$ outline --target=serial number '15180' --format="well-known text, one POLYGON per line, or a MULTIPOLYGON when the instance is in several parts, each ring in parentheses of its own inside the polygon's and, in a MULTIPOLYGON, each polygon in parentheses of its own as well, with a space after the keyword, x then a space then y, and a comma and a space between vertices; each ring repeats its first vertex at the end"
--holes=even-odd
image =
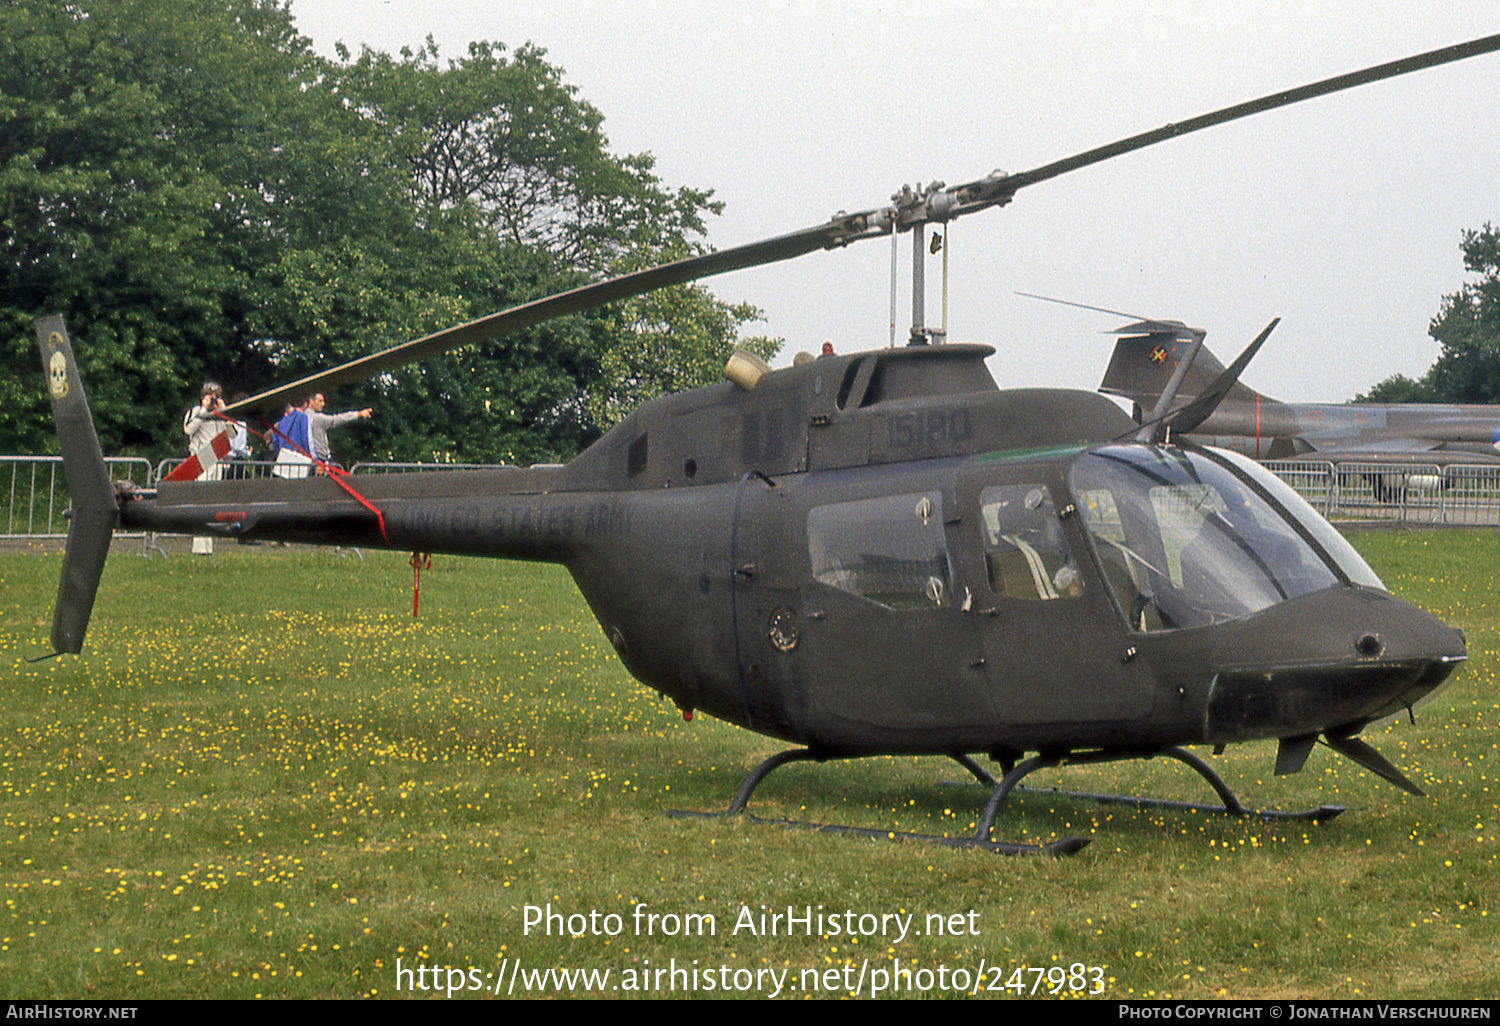
POLYGON ((939 449, 967 441, 972 433, 971 414, 966 408, 934 410, 898 414, 888 418, 889 441, 892 449, 904 449, 917 447, 939 449))

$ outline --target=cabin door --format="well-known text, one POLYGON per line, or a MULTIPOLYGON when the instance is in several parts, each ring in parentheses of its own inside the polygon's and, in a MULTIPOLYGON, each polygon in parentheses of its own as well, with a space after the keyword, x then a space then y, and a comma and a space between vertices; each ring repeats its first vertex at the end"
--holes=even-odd
POLYGON ((735 655, 740 690, 749 723, 757 730, 791 740, 804 741, 805 704, 798 677, 795 656, 799 633, 797 551, 788 547, 786 536, 792 517, 788 486, 753 472, 742 477, 736 493, 730 548, 735 655))
POLYGON ((1086 561, 1086 544, 1061 482, 1047 468, 1032 465, 970 482, 963 499, 965 509, 975 513, 964 541, 975 594, 974 610, 991 697, 1003 722, 1010 724, 1076 723, 1136 719, 1149 713, 1154 702, 1150 678, 1140 661, 1129 657, 1131 641, 1118 615, 1086 561))
POLYGON ((813 480, 782 479, 775 489, 755 480, 743 485, 736 524, 736 633, 746 700, 769 708, 782 701, 781 711, 806 728, 805 739, 835 750, 933 751, 972 750, 991 736, 995 716, 986 695, 982 658, 965 601, 969 593, 949 558, 958 527, 952 490, 913 488, 914 482, 891 471, 859 472, 813 480))

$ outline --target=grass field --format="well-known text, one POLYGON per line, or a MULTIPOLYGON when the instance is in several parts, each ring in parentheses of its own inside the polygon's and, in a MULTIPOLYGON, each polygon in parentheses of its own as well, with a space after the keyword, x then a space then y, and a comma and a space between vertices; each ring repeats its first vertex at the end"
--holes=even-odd
MULTIPOLYGON (((1354 537, 1391 588, 1467 631, 1472 658, 1453 684, 1407 720, 1369 727, 1364 736, 1430 791, 1415 799, 1320 747, 1300 776, 1272 778, 1273 743, 1240 746, 1211 761, 1248 802, 1287 808, 1342 802, 1350 811, 1322 828, 1123 808, 1030 793, 1006 808, 995 834, 1008 840, 1082 834, 1095 842, 1074 859, 1008 858, 929 845, 853 839, 744 823, 669 819, 667 808, 720 809, 747 770, 778 744, 701 716, 691 723, 625 672, 562 570, 440 557, 422 579, 423 618, 410 617, 411 572, 402 556, 220 547, 212 558, 112 557, 84 656, 26 663, 44 650, 60 558, 37 553, 0 555, 0 854, 0 998, 108 998, 440 996, 454 983, 528 995, 588 993, 581 980, 526 982, 533 970, 609 970, 603 994, 722 993, 842 994, 886 981, 935 994, 1104 991, 1102 997, 1500 997, 1500 788, 1496 534, 1389 532, 1354 537), (888 935, 772 936, 734 928, 741 914, 785 911, 883 915, 888 935), (547 906, 575 922, 526 930, 526 908, 547 906), (683 936, 709 914, 715 934, 683 936), (914 915, 911 935, 896 936, 901 915, 914 915)), ((968 833, 987 797, 980 788, 940 786, 958 770, 940 760, 879 759, 780 770, 755 797, 760 814, 952 834, 968 833)), ((1037 785, 1207 800, 1197 777, 1160 761, 1038 773, 1037 785)))

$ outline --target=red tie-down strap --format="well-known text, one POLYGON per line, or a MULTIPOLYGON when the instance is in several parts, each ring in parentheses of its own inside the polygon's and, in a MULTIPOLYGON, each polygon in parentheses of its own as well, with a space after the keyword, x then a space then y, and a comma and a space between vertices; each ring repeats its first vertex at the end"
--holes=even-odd
POLYGON ((410 562, 414 572, 413 591, 413 604, 412 611, 414 619, 418 614, 421 570, 431 568, 431 553, 414 552, 411 557, 410 562))
POLYGON ((390 545, 382 512, 348 483, 348 474, 340 468, 330 463, 320 460, 312 454, 303 450, 282 432, 272 425, 267 425, 268 430, 264 432, 254 432, 269 444, 268 434, 275 434, 281 438, 281 447, 288 447, 309 459, 321 473, 330 478, 366 509, 375 516, 381 537, 385 544, 390 545))
MULTIPOLYGON (((349 476, 345 471, 304 451, 274 426, 268 424, 265 432, 246 427, 269 445, 269 435, 280 436, 282 447, 289 447, 309 459, 319 472, 331 479, 362 506, 375 516, 380 535, 385 544, 390 545, 382 512, 352 486, 347 480, 349 476)), ((214 437, 210 446, 206 446, 162 480, 167 481, 196 480, 203 471, 203 463, 200 457, 205 453, 210 453, 210 467, 227 453, 231 444, 227 433, 222 433, 214 437)), ((239 423, 217 411, 216 416, 232 424, 239 423)))
POLYGON ((376 517, 377 523, 381 537, 388 547, 390 544, 382 512, 367 499, 358 492, 348 481, 349 475, 340 468, 326 462, 314 459, 315 463, 321 470, 325 474, 376 517))

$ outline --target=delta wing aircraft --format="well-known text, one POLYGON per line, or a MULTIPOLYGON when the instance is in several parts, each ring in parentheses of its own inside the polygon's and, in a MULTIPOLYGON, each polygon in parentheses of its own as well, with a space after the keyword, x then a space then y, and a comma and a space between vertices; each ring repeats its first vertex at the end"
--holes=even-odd
MULTIPOLYGON (((1445 465, 1453 464, 1500 463, 1500 405, 1346 403, 1289 403, 1273 399, 1237 381, 1213 413, 1190 434, 1194 442, 1226 448, 1261 460, 1312 458, 1334 462, 1445 465)), ((1176 373, 1183 371, 1176 401, 1187 402, 1201 393, 1225 370, 1222 364, 1202 343, 1205 332, 1178 321, 1140 318, 1111 332, 1120 336, 1099 390, 1132 401, 1137 420, 1157 403, 1176 373)))

